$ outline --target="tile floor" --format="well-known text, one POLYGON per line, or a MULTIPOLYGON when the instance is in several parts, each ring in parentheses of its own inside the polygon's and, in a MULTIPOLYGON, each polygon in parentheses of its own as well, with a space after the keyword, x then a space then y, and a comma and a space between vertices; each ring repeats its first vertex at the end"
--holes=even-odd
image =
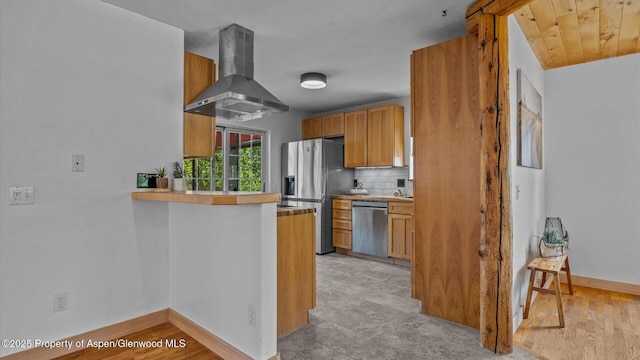
POLYGON ((410 298, 410 269, 337 254, 317 256, 317 307, 310 312, 309 325, 279 340, 278 345, 282 360, 325 359, 339 360, 362 359, 398 359, 402 360, 419 359, 536 359, 519 348, 514 348, 512 355, 500 356, 481 348, 478 330, 421 314, 419 302, 410 298))

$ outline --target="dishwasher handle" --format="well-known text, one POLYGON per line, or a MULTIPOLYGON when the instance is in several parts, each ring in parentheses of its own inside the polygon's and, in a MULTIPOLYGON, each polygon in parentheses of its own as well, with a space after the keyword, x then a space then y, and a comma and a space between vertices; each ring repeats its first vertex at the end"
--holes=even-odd
POLYGON ((386 202, 363 201, 354 201, 353 200, 352 205, 353 208, 357 207, 364 208, 372 208, 378 210, 387 210, 388 208, 388 203, 386 202))

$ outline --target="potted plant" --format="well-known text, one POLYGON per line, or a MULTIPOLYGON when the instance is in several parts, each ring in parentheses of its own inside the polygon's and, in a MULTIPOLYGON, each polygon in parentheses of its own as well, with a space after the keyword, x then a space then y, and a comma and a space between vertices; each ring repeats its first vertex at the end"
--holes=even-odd
POLYGON ((172 187, 173 191, 186 191, 186 181, 184 178, 184 173, 182 164, 177 161, 173 163, 173 176, 172 187))
POLYGON ((563 255, 567 253, 569 249, 568 238, 567 234, 561 235, 556 228, 545 228, 542 236, 539 241, 539 250, 541 257, 552 257, 559 256, 563 255))
POLYGON ((156 187, 160 189, 168 189, 168 178, 166 177, 167 173, 167 172, 165 167, 159 167, 161 168, 156 168, 156 172, 157 176, 156 181, 156 187))

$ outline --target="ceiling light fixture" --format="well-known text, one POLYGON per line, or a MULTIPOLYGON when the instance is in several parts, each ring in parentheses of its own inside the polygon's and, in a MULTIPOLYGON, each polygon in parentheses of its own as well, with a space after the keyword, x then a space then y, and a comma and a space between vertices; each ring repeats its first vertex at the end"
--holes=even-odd
POLYGON ((303 88, 310 89, 321 89, 327 86, 327 77, 325 74, 313 72, 308 72, 310 73, 305 73, 300 76, 300 84, 303 88))

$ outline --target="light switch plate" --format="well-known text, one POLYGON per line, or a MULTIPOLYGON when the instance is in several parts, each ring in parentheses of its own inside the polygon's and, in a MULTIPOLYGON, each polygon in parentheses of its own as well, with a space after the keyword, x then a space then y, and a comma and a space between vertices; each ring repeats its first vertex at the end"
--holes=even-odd
POLYGON ((24 186, 20 187, 10 187, 10 205, 20 205, 35 204, 35 190, 34 186, 24 186))

